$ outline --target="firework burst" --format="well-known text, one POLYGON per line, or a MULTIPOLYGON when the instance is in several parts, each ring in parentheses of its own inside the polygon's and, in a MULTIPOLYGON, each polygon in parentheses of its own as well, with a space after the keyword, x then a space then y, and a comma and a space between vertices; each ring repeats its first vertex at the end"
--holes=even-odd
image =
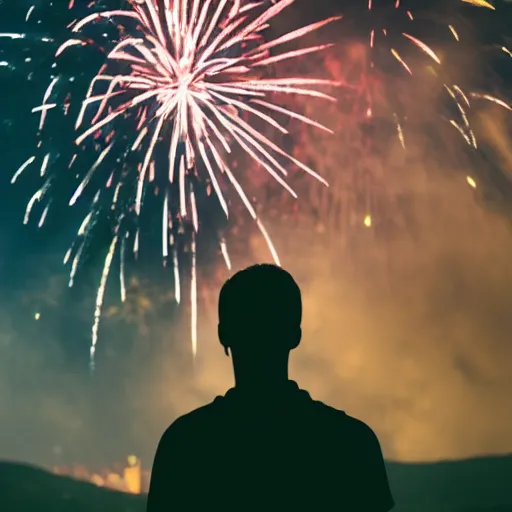
MULTIPOLYGON (((415 11, 407 6, 406 0, 387 0, 383 2, 368 0, 366 18, 371 19, 367 41, 370 56, 368 60, 366 73, 370 77, 382 71, 382 67, 388 67, 389 60, 383 57, 390 57, 399 67, 395 75, 402 73, 404 79, 415 77, 424 80, 424 71, 434 75, 442 82, 443 94, 454 107, 452 114, 442 116, 459 132, 468 145, 477 150, 477 140, 470 121, 470 110, 475 100, 485 100, 496 104, 508 110, 512 110, 511 106, 504 100, 486 92, 472 90, 464 84, 458 83, 450 76, 450 70, 447 62, 450 58, 441 56, 438 50, 434 49, 434 45, 427 43, 418 33, 424 28, 426 20, 422 16, 417 17, 415 11), (409 57, 416 53, 407 49, 404 43, 411 45, 426 57, 426 61, 409 57)), ((405 140, 403 126, 407 118, 407 112, 394 111, 392 115, 400 141, 405 148, 405 140)), ((370 86, 365 92, 366 100, 365 117, 370 118, 375 115, 374 102, 374 93, 370 86)), ((447 23, 443 20, 441 24, 445 31, 457 44, 461 41, 455 24, 447 23)), ((458 0, 457 2, 489 10, 496 10, 490 2, 480 0, 458 0)), ((505 46, 498 44, 497 48, 502 55, 510 56, 512 52, 505 46)), ((402 102, 397 97, 394 102, 397 106, 402 102)), ((371 78, 368 83, 372 83, 371 78)))
MULTIPOLYGON (((297 108, 300 103, 305 115, 317 115, 320 122, 328 122, 336 131, 336 138, 316 137, 320 134, 298 123, 292 127, 293 156, 309 163, 331 184, 328 189, 311 182, 304 187, 299 204, 304 229, 315 228, 332 236, 340 246, 340 253, 351 253, 357 244, 352 236, 372 236, 389 241, 389 225, 406 231, 413 222, 411 211, 402 207, 401 194, 411 193, 411 203, 422 189, 424 180, 439 169, 463 173, 459 183, 476 189, 475 200, 494 192, 510 197, 508 168, 502 164, 497 143, 506 146, 510 107, 505 99, 509 91, 501 84, 508 79, 506 66, 510 64, 510 53, 504 45, 493 43, 502 37, 506 44, 507 27, 500 19, 508 19, 505 5, 496 11, 482 4, 482 9, 464 5, 458 0, 407 10, 419 2, 387 0, 376 0, 345 6, 344 18, 335 25, 337 46, 311 60, 301 62, 301 70, 307 68, 313 77, 321 69, 326 70, 331 77, 351 84, 351 90, 341 89, 337 103, 328 104, 320 112, 297 97, 290 97, 288 107, 297 108), (435 163, 428 168, 421 165, 431 154, 435 163), (403 161, 409 162, 405 172, 401 174, 403 161)), ((275 219, 283 216, 282 199, 275 211, 275 219)))
MULTIPOLYGON (((297 196, 286 180, 290 164, 327 184, 315 171, 289 154, 257 128, 257 122, 268 125, 282 133, 288 132, 278 120, 283 115, 329 132, 329 128, 275 102, 275 94, 292 94, 334 101, 333 97, 315 88, 341 85, 331 80, 295 77, 287 78, 265 78, 262 70, 277 62, 324 50, 329 45, 320 45, 279 53, 274 50, 337 19, 332 17, 269 40, 262 37, 270 21, 296 0, 242 2, 238 0, 132 0, 127 9, 95 12, 70 24, 72 35, 56 51, 57 58, 72 47, 101 46, 106 55, 106 61, 91 82, 74 126, 79 132, 70 168, 90 144, 98 149, 98 156, 88 171, 79 175, 79 181, 70 197, 69 206, 87 200, 83 191, 93 189, 91 205, 65 258, 71 265, 70 286, 79 267, 94 226, 105 209, 112 220, 112 235, 97 294, 90 354, 93 364, 106 286, 116 251, 120 251, 121 299, 126 298, 124 270, 127 247, 138 253, 140 242, 140 217, 150 186, 162 199, 162 257, 173 264, 176 301, 182 300, 180 260, 184 257, 181 242, 185 233, 190 256, 189 266, 192 344, 193 355, 197 350, 197 327, 196 245, 202 217, 198 198, 209 194, 210 189, 227 217, 231 191, 237 195, 255 221, 277 263, 277 254, 251 200, 244 190, 230 163, 235 146, 239 148, 292 195, 297 196), (102 20, 116 25, 122 34, 117 40, 102 44, 84 34, 102 20), (104 164, 118 145, 122 147, 123 156, 114 170, 104 164), (134 126, 131 139, 119 136, 118 124, 134 126), (139 156, 136 172, 126 164, 131 153, 139 156)), ((47 172, 53 156, 48 152, 39 159, 42 185, 28 202, 25 218, 26 224, 34 206, 42 201, 45 206, 39 224, 43 225, 51 202, 53 183, 60 177, 47 172)), ((33 110, 41 115, 40 127, 42 131, 49 112, 58 105, 51 98, 60 79, 56 75, 46 90, 42 104, 33 110)), ((16 172, 12 181, 39 158, 34 154, 16 172)), ((220 248, 229 268, 230 262, 225 242, 220 238, 220 248)))

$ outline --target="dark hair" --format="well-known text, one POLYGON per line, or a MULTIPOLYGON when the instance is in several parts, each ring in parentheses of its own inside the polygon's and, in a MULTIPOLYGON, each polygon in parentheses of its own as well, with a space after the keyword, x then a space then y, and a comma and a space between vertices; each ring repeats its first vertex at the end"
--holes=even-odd
POLYGON ((302 303, 300 289, 290 273, 275 265, 269 264, 257 264, 238 272, 225 282, 220 292, 219 301, 219 323, 230 329, 242 330, 253 329, 258 331, 281 332, 293 328, 300 327, 302 316, 302 303))

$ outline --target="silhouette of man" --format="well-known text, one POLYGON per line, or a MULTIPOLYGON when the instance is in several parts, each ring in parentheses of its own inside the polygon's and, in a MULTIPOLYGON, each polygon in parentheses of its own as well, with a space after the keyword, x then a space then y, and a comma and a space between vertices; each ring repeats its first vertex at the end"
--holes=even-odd
POLYGON ((296 348, 301 340, 302 303, 300 290, 290 274, 277 266, 265 264, 250 267, 236 274, 225 283, 220 293, 218 335, 226 354, 232 357, 236 385, 224 396, 176 420, 163 435, 155 457, 148 500, 148 512, 209 510, 216 511, 306 511, 389 512, 394 504, 378 439, 366 424, 312 398, 288 378, 288 363, 290 351, 296 348))

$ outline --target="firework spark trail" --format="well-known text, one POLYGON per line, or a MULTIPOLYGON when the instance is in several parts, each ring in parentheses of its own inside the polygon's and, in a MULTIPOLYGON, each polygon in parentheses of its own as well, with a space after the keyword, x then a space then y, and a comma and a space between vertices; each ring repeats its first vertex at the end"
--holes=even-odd
MULTIPOLYGON (((259 130, 249 119, 257 120, 283 133, 288 132, 273 115, 278 114, 330 131, 312 119, 273 103, 275 94, 288 94, 334 101, 334 97, 316 88, 342 85, 334 80, 296 77, 284 78, 266 78, 260 72, 265 66, 324 50, 331 45, 320 45, 272 54, 278 48, 338 19, 333 17, 306 26, 271 40, 265 40, 262 35, 273 19, 296 0, 253 1, 229 0, 132 0, 128 8, 93 13, 69 25, 73 35, 56 50, 57 57, 71 49, 95 43, 81 34, 91 25, 105 20, 123 28, 121 39, 105 51, 108 59, 91 82, 76 121, 76 130, 87 124, 75 141, 78 148, 102 134, 105 141, 99 155, 71 196, 70 205, 80 200, 85 189, 98 181, 103 162, 118 142, 111 123, 134 120, 138 126, 128 152, 142 151, 135 188, 128 206, 117 203, 119 187, 109 209, 117 213, 119 220, 105 261, 97 296, 92 334, 91 361, 93 365, 106 283, 118 244, 124 253, 125 238, 133 235, 135 256, 139 250, 139 222, 148 186, 158 176, 165 179, 162 219, 162 255, 165 261, 170 254, 173 261, 176 301, 180 303, 182 292, 178 233, 187 232, 192 249, 190 281, 192 352, 197 352, 197 288, 196 247, 200 218, 195 187, 212 188, 222 209, 228 215, 230 202, 226 195, 226 185, 231 185, 267 242, 272 257, 279 264, 278 256, 268 233, 251 202, 231 169, 226 157, 238 146, 292 195, 297 196, 285 180, 288 173, 284 160, 328 185, 313 169, 294 158, 259 130), (157 158, 157 149, 167 144, 167 163, 157 158), (130 211, 135 213, 135 222, 129 224, 130 211)), ((90 220, 100 212, 97 193, 85 222, 78 235, 82 241, 73 258, 70 280, 72 284, 87 239, 90 235, 90 220)), ((57 105, 51 98, 59 78, 55 77, 47 88, 41 105, 33 111, 41 113, 40 126, 42 130, 48 114, 57 105)), ((27 209, 26 220, 33 206, 45 196, 51 182, 49 178, 32 198, 27 209)), ((116 181, 125 186, 126 174, 109 171, 103 181, 107 188, 116 181)), ((223 238, 219 247, 229 269, 232 265, 223 238)), ((121 253, 121 293, 124 300, 124 254, 121 253)), ((34 160, 31 156, 14 175, 13 182, 34 160)), ((65 256, 67 262, 74 251, 74 244, 65 256)), ((46 173, 47 159, 41 167, 41 176, 46 173)), ((21 35, 4 34, 4 37, 26 37, 21 35)))
MULTIPOLYGON (((462 122, 458 122, 454 119, 448 119, 449 123, 457 129, 467 144, 477 149, 477 141, 468 119, 468 110, 471 106, 467 98, 471 96, 476 99, 484 99, 511 111, 510 105, 503 100, 489 94, 465 92, 460 85, 444 83, 444 87, 455 104, 456 108, 460 115, 462 122)), ((369 39, 369 47, 372 56, 368 73, 371 74, 378 66, 376 61, 373 57, 373 51, 381 38, 387 39, 393 29, 382 26, 380 32, 374 27, 370 30, 369 39)), ((401 36, 411 42, 430 58, 432 62, 440 66, 444 65, 440 58, 430 46, 420 39, 406 32, 401 32, 401 36)), ((408 21, 412 25, 417 22, 413 12, 402 7, 402 0, 390 0, 390 7, 398 13, 400 10, 404 12, 408 21)), ((389 50, 391 54, 402 67, 411 77, 414 73, 412 67, 406 60, 395 48, 390 46, 389 50)), ((496 10, 492 4, 483 0, 460 0, 460 2, 491 10, 496 10)), ((401 144, 405 147, 403 127, 400 123, 400 119, 396 112, 393 115, 401 144)), ((372 93, 368 92, 368 105, 365 111, 367 117, 371 117, 374 111, 372 103, 372 93)), ((456 42, 460 42, 459 34, 453 25, 447 24, 448 29, 456 42)), ((373 0, 368 0, 367 9, 370 13, 374 11, 374 5, 373 0)), ((505 54, 512 55, 506 47, 500 47, 505 54)), ((446 71, 442 75, 447 75, 446 71)))
POLYGON ((100 285, 98 289, 94 314, 94 321, 92 331, 92 341, 90 349, 90 361, 91 369, 94 371, 96 346, 98 338, 99 323, 100 321, 107 282, 112 262, 118 239, 118 235, 115 235, 110 245, 105 261, 100 282, 100 285))

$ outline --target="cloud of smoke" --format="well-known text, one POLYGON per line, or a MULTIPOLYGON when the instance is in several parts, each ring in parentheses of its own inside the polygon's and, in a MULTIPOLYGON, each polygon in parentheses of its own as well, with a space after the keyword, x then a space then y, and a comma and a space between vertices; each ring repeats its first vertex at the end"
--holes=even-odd
MULTIPOLYGON (((271 231, 285 266, 296 275, 303 289, 305 309, 303 345, 293 354, 293 376, 315 396, 367 421, 380 435, 386 456, 402 461, 433 460, 512 452, 512 377, 509 370, 512 360, 512 320, 508 312, 512 299, 512 271, 509 264, 512 238, 507 218, 482 208, 480 199, 484 194, 478 182, 475 191, 465 179, 471 172, 458 140, 448 150, 433 148, 420 133, 409 137, 414 157, 405 159, 393 144, 377 160, 374 155, 361 155, 361 159, 382 169, 363 184, 371 185, 373 197, 358 211, 354 208, 352 225, 331 218, 295 223, 289 218, 272 224, 271 231), (364 227, 365 211, 374 212, 371 227, 364 227)), ((170 399, 179 411, 192 408, 232 384, 229 363, 215 341, 214 310, 201 353, 201 365, 194 384, 186 393, 179 387, 170 399)), ((484 114, 487 130, 482 139, 490 139, 505 171, 508 157, 504 119, 491 111, 484 114)), ((262 237, 254 237, 250 259, 240 256, 239 265, 271 260, 262 237)), ((355 201, 343 186, 327 192, 332 196, 340 195, 341 202, 355 201)), ((310 201, 323 201, 322 195, 303 193, 310 201)), ((327 158, 330 148, 317 151, 327 158)), ((335 172, 354 172, 346 168, 335 172)))
MULTIPOLYGON (((379 433, 386 456, 400 461, 434 460, 512 451, 512 317, 509 311, 512 301, 511 234, 506 217, 484 210, 479 202, 483 188, 478 181, 476 191, 465 182, 470 169, 461 141, 446 137, 442 148, 429 143, 420 128, 407 133, 405 153, 396 138, 375 137, 384 147, 369 150, 359 129, 345 123, 345 113, 316 107, 309 101, 316 119, 336 129, 338 133, 324 143, 297 136, 296 143, 318 171, 329 179, 332 188, 323 191, 307 181, 298 183, 300 207, 305 216, 293 221, 287 201, 274 201, 277 212, 262 212, 285 267, 289 268, 302 286, 304 303, 304 339, 292 358, 292 376, 316 397, 368 422, 379 433), (364 226, 366 216, 371 214, 372 226, 364 226)), ((23 331, 27 313, 6 300, 1 309, 0 360, 0 413, 2 417, 0 457, 50 464, 59 459, 103 464, 133 451, 150 461, 160 434, 173 418, 207 402, 232 385, 230 363, 216 340, 215 319, 217 292, 227 273, 219 271, 218 279, 203 275, 200 316, 200 342, 198 359, 191 365, 187 320, 180 327, 165 308, 150 307, 161 299, 145 298, 143 312, 129 313, 132 325, 127 328, 106 317, 101 325, 98 373, 92 379, 86 374, 87 348, 91 307, 74 306, 52 286, 43 293, 56 309, 54 322, 45 330, 23 331), (70 365, 60 324, 75 322, 76 316, 85 322, 65 332, 82 329, 83 356, 76 365, 70 365)), ((481 119, 481 126, 504 171, 512 169, 505 119, 488 110, 481 119)), ((232 253, 236 268, 271 259, 261 237, 253 237, 249 251, 244 247, 232 253)), ((433 112, 435 97, 428 85, 407 99, 418 120, 433 112)), ((358 74, 362 71, 343 56, 337 60, 358 74)), ((357 45, 346 49, 356 61, 363 51, 357 45)), ((330 60, 329 72, 335 73, 337 59, 330 60)))
POLYGON ((512 355, 512 348, 509 343, 512 325, 507 312, 511 300, 510 285, 512 277, 507 260, 512 240, 504 222, 476 210, 476 206, 453 190, 445 199, 453 206, 430 214, 430 224, 414 241, 397 243, 373 249, 387 252, 386 257, 360 263, 358 271, 340 264, 343 260, 335 251, 321 251, 296 266, 308 265, 311 273, 304 289, 306 309, 306 333, 303 352, 297 355, 297 372, 319 396, 366 420, 381 434, 388 456, 402 460, 417 460, 464 457, 477 454, 512 451, 510 432, 512 418, 510 414, 512 382, 509 371, 512 355), (385 281, 378 279, 379 270, 387 275, 385 281))
MULTIPOLYGON (((440 192, 438 204, 421 215, 414 237, 406 235, 393 241, 376 241, 370 228, 360 236, 366 239, 349 258, 334 232, 329 242, 313 230, 274 226, 273 233, 284 264, 297 276, 304 295, 304 340, 292 358, 292 376, 314 396, 367 421, 379 434, 387 457, 402 460, 433 460, 512 451, 512 378, 509 371, 512 360, 512 321, 508 310, 512 301, 512 271, 509 264, 512 240, 505 218, 485 212, 477 205, 462 176, 436 182, 432 187, 440 192)), ((126 364, 105 380, 84 378, 67 369, 58 343, 45 336, 28 345, 14 339, 13 320, 3 322, 3 352, 11 357, 2 357, 0 409, 6 412, 2 421, 2 457, 49 463, 54 445, 66 445, 76 459, 87 456, 103 462, 123 451, 141 451, 149 460, 160 433, 175 416, 207 402, 233 384, 229 362, 215 338, 216 283, 209 292, 208 304, 202 307, 200 353, 192 375, 186 326, 177 333, 163 316, 152 323, 159 339, 169 344, 155 360, 141 359, 109 329, 100 342, 107 346, 116 343, 126 364), (145 377, 134 379, 135 370, 145 377)), ((239 266, 270 259, 264 246, 255 238, 251 257, 239 258, 239 266)))
MULTIPOLYGON (((508 312, 512 297, 512 274, 507 256, 512 248, 512 239, 505 221, 482 211, 474 202, 463 181, 443 184, 444 203, 429 213, 416 238, 383 245, 369 240, 364 250, 375 252, 371 257, 350 262, 336 246, 324 247, 312 233, 299 235, 286 231, 277 240, 295 236, 293 247, 282 254, 284 264, 301 278, 305 308, 303 344, 293 356, 293 376, 315 396, 367 421, 380 434, 387 456, 400 460, 433 460, 512 451, 511 427, 512 423, 512 379, 509 370, 512 359, 512 321, 508 312)), ((189 395, 177 390, 172 402, 182 411, 230 385, 230 369, 219 347, 211 342, 202 348, 201 358, 204 363, 198 375, 195 392, 189 395)), ((268 256, 256 255, 255 261, 268 260, 268 256)))

